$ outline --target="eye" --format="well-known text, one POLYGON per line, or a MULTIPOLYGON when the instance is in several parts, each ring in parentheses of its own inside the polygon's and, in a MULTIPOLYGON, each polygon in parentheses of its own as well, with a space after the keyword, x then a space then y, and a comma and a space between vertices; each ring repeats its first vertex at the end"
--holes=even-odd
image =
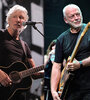
POLYGON ((11 17, 13 18, 17 18, 17 16, 15 15, 13 16, 11 17))
POLYGON ((77 13, 76 16, 80 16, 80 13, 77 13))
POLYGON ((72 15, 68 17, 72 19, 74 16, 75 15, 72 15))
POLYGON ((20 19, 24 19, 24 17, 23 16, 19 16, 20 19))

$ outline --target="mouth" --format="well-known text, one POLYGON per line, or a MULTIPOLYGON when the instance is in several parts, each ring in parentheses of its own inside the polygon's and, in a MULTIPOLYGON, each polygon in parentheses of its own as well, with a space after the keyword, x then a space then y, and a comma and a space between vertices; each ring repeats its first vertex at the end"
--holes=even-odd
POLYGON ((81 22, 81 20, 77 20, 79 21, 74 21, 74 24, 80 24, 81 22))
POLYGON ((78 22, 75 22, 75 24, 80 24, 80 21, 76 21, 78 22))
POLYGON ((21 28, 21 25, 19 24, 15 24, 16 27, 21 28))

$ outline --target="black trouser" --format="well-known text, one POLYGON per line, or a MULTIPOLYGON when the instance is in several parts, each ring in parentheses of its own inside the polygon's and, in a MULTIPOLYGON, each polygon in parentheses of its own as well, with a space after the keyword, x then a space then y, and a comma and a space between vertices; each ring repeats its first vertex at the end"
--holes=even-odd
POLYGON ((44 90, 44 100, 53 100, 52 95, 50 90, 44 90))
POLYGON ((69 92, 65 99, 66 100, 90 100, 90 89, 89 91, 87 90, 85 91, 77 91, 69 94, 69 92))
POLYGON ((53 100, 50 88, 50 79, 48 79, 44 78, 44 100, 53 100))

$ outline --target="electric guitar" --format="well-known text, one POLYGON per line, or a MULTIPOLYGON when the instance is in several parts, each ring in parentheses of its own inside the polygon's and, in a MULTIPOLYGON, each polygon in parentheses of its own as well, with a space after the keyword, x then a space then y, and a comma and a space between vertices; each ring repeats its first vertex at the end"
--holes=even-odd
POLYGON ((31 87, 32 81, 31 77, 30 76, 39 71, 43 70, 44 69, 44 65, 38 66, 40 67, 30 68, 28 69, 26 65, 22 62, 20 61, 19 61, 12 63, 10 66, 6 67, 0 66, 0 70, 1 69, 7 73, 12 81, 12 85, 7 87, 5 87, 1 85, 0 86, 0 90, 1 88, 3 92, 4 91, 6 97, 7 95, 8 100, 11 100, 15 94, 21 91, 23 91, 27 90, 31 87))

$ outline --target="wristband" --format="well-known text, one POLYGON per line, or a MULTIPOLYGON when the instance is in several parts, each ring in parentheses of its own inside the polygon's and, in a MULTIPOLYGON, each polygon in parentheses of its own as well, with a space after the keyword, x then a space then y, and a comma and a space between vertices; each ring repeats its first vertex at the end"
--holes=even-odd
POLYGON ((83 66, 82 61, 79 61, 80 65, 80 68, 84 67, 83 66))

